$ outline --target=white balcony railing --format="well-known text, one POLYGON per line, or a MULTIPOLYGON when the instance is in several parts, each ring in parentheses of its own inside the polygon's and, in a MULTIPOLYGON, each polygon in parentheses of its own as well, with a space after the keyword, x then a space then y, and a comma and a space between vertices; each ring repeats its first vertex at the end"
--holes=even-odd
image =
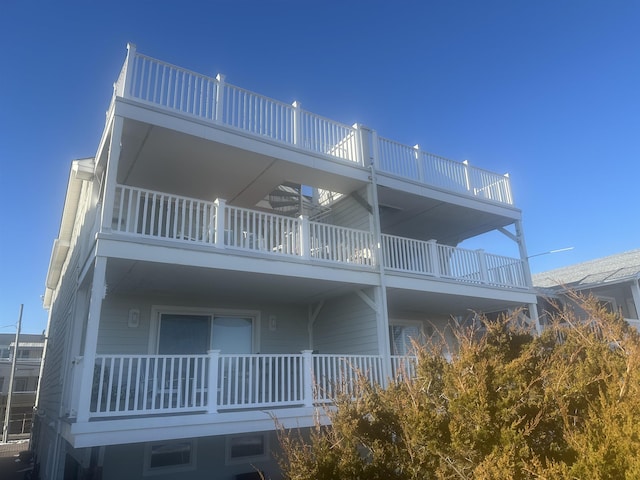
POLYGON ((428 275, 467 283, 482 284, 511 288, 528 288, 522 260, 485 253, 483 250, 470 250, 438 244, 434 240, 428 241, 423 241, 382 234, 382 245, 383 263, 386 269, 409 273, 428 275))
MULTIPOLYGON (((207 245, 218 248, 229 248, 269 255, 297 257, 320 262, 329 262, 371 268, 377 265, 375 242, 371 232, 311 221, 306 217, 295 218, 227 205, 222 199, 212 202, 125 186, 117 186, 112 221, 112 231, 132 235, 207 245)), ((381 251, 383 268, 395 271, 430 276, 463 282, 511 288, 528 288, 522 260, 486 253, 481 250, 470 250, 438 244, 434 241, 423 241, 384 234, 382 238, 381 251)))
POLYGON ((220 354, 217 350, 205 355, 97 355, 95 361, 89 418, 192 412, 220 412, 230 410, 309 405, 331 401, 339 391, 352 392, 361 373, 370 383, 384 384, 382 357, 367 355, 319 355, 306 351, 299 354, 220 354))
POLYGON ((373 135, 370 130, 349 126, 304 110, 297 102, 287 104, 226 83, 224 76, 210 77, 137 53, 131 45, 129 55, 114 86, 114 97, 133 99, 209 122, 241 130, 262 139, 289 145, 318 154, 368 167, 370 159, 379 171, 457 193, 509 205, 513 205, 509 177, 470 166, 467 162, 457 162, 405 145, 373 135))

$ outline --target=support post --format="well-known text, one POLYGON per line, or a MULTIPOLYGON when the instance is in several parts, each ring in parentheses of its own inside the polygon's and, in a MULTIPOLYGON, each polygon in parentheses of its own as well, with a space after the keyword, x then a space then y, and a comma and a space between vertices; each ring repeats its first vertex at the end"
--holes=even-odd
POLYGON ((636 279, 631 285, 631 291, 634 304, 636 312, 636 319, 640 319, 640 279, 636 279))
POLYGON ((215 228, 214 237, 214 243, 217 248, 225 248, 225 238, 224 240, 225 229, 226 201, 223 199, 217 198, 214 202, 216 210, 215 221, 214 230, 215 228))
POLYGON ((416 163, 416 168, 418 175, 418 180, 423 183, 426 183, 426 180, 424 172, 423 163, 421 160, 421 153, 419 143, 413 146, 414 151, 414 155, 416 163))
POLYGON ((106 257, 97 256, 95 260, 92 289, 91 289, 89 310, 86 329, 84 349, 84 362, 80 382, 77 418, 78 422, 87 422, 89 419, 89 413, 93 382, 94 368, 96 356, 97 341, 101 312, 102 302, 106 294, 106 265, 107 261, 106 257))
POLYGON ((300 256, 305 259, 309 259, 310 257, 311 242, 310 241, 310 224, 308 216, 302 214, 299 218, 299 230, 298 234, 300 241, 300 256))
POLYGON ((302 359, 303 381, 303 403, 305 407, 313 407, 314 402, 313 395, 313 367, 312 350, 302 350, 302 359))
POLYGON ((302 118, 301 111, 302 111, 301 102, 295 101, 292 103, 293 109, 293 144, 297 146, 302 147, 302 118))
POLYGON ((439 260, 437 240, 433 239, 428 241, 427 240, 429 256, 432 270, 432 274, 436 277, 440 278, 442 274, 439 260))
POLYGON ((123 98, 132 98, 133 81, 134 67, 134 63, 136 55, 136 46, 132 43, 127 43, 127 54, 125 71, 125 75, 123 80, 124 84, 122 90, 122 94, 123 98))
POLYGON ((215 98, 215 121, 219 123, 223 123, 224 105, 225 76, 226 75, 221 74, 217 74, 216 79, 217 86, 215 98))
POLYGON ((117 182, 117 174, 120 155, 122 146, 121 141, 124 121, 123 117, 115 116, 112 125, 111 138, 109 147, 108 158, 105 175, 102 207, 101 226, 101 231, 109 233, 112 229, 113 213, 117 182))
POLYGON ((209 360, 208 384, 207 407, 207 413, 217 413, 218 399, 217 400, 219 375, 218 374, 219 368, 220 350, 208 350, 209 360))
POLYGON ((489 283, 489 279, 487 266, 486 259, 486 252, 482 249, 478 249, 476 252, 478 256, 479 267, 480 271, 480 281, 483 283, 489 283))
POLYGON ((471 192, 471 185, 469 173, 469 164, 468 160, 464 160, 462 163, 464 166, 464 171, 466 187, 466 190, 474 195, 477 193, 475 191, 471 192))

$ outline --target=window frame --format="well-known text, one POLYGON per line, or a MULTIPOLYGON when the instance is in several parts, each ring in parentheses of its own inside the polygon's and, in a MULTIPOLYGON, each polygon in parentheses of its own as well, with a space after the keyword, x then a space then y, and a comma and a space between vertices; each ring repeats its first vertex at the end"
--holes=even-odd
POLYGON ((210 345, 212 341, 213 318, 217 316, 231 316, 251 319, 252 325, 252 337, 251 344, 253 353, 260 352, 260 336, 261 314, 260 310, 236 309, 227 309, 211 307, 190 307, 163 305, 152 305, 151 310, 151 320, 149 336, 148 349, 148 354, 156 354, 159 350, 161 317, 163 314, 176 315, 195 315, 208 316, 209 320, 210 336, 209 341, 210 345))
POLYGON ((225 456, 225 465, 234 465, 264 461, 268 461, 270 453, 269 446, 269 440, 267 432, 254 432, 250 433, 237 435, 231 435, 226 437, 225 456), (250 455, 235 457, 232 454, 233 445, 232 444, 234 439, 249 438, 251 437, 260 437, 262 441, 262 453, 255 455, 250 455))
POLYGON ((174 440, 160 441, 148 443, 145 446, 143 472, 143 476, 152 476, 172 473, 192 471, 196 470, 197 466, 197 443, 196 439, 176 439, 174 440), (161 445, 182 444, 184 443, 189 444, 190 452, 189 463, 156 467, 151 467, 151 462, 153 453, 152 448, 161 445))

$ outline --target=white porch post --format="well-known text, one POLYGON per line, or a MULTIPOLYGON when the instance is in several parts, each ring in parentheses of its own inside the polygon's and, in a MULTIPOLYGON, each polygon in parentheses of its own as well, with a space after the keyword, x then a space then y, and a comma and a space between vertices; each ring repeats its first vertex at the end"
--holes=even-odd
POLYGON ((89 311, 87 321, 84 350, 83 366, 80 381, 79 396, 77 418, 78 422, 85 422, 89 420, 89 412, 93 381, 93 372, 95 363, 98 333, 102 302, 106 293, 106 265, 107 261, 106 257, 97 256, 94 265, 93 283, 91 289, 89 311))
POLYGON ((419 144, 413 145, 415 159, 416 163, 416 166, 418 174, 418 180, 421 182, 426 183, 425 173, 424 172, 423 163, 421 160, 421 153, 419 144))
POLYGON ((301 103, 297 101, 292 102, 293 110, 293 130, 292 134, 293 140, 293 144, 300 147, 302 146, 302 120, 301 109, 302 111, 301 103))
POLYGON ((215 121, 223 124, 224 104, 225 75, 221 74, 217 74, 216 78, 217 84, 216 94, 215 99, 215 121))
POLYGON ((437 240, 433 239, 427 241, 428 246, 428 250, 432 271, 431 273, 436 277, 441 277, 442 271, 441 273, 438 251, 438 247, 437 240))
POLYGON ((134 95, 131 94, 133 85, 134 62, 136 55, 136 46, 132 43, 127 43, 127 49, 128 53, 127 54, 124 80, 124 84, 122 87, 122 94, 123 98, 130 98, 134 95))
POLYGON ((217 413, 217 408, 218 404, 217 400, 218 388, 218 375, 220 354, 220 350, 208 350, 209 360, 208 388, 207 405, 207 413, 217 413))
POLYGON ((489 283, 488 271, 486 262, 486 258, 485 251, 481 249, 476 250, 478 258, 479 265, 480 271, 480 279, 482 283, 489 283))
POLYGON ((310 224, 308 216, 302 214, 299 218, 299 226, 300 252, 300 256, 305 259, 309 259, 310 257, 311 246, 310 237, 310 224))
POLYGON ((110 144, 104 182, 104 188, 101 219, 101 231, 106 232, 110 232, 112 227, 114 203, 116 191, 118 165, 122 146, 121 142, 123 126, 123 117, 115 116, 113 120, 110 144))
POLYGON ((224 248, 225 244, 224 239, 225 227, 226 205, 226 200, 218 198, 214 202, 216 208, 214 240, 215 246, 219 248, 224 248))
POLYGON ((302 350, 302 359, 303 381, 303 403, 305 407, 312 407, 314 402, 313 395, 313 384, 314 380, 313 375, 313 367, 312 350, 302 350))

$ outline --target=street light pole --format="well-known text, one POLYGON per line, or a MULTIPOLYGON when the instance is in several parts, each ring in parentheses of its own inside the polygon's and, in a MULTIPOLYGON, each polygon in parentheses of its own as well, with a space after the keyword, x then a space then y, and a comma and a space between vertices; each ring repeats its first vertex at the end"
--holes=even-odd
POLYGON ((16 366, 20 332, 23 309, 23 305, 21 303, 15 339, 15 345, 13 355, 8 389, 5 416, 3 426, 2 442, 6 443, 8 439, 10 419, 10 412, 16 366))

